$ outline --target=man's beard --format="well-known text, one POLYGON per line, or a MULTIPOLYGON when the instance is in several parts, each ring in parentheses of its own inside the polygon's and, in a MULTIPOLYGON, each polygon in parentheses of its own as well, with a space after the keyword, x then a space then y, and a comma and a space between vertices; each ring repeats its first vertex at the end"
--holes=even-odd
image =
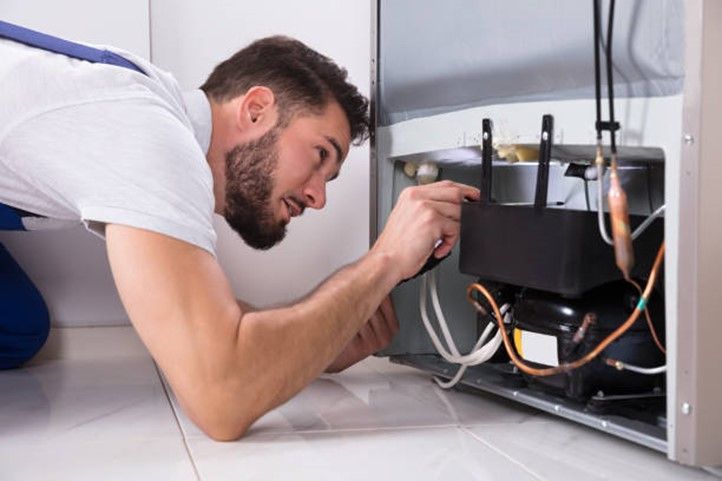
POLYGON ((280 130, 277 126, 260 138, 234 147, 226 156, 226 180, 224 217, 231 228, 237 232, 250 247, 263 250, 269 249, 283 239, 286 233, 286 223, 275 218, 271 198, 274 185, 272 174, 276 167, 278 159, 277 141, 280 130))

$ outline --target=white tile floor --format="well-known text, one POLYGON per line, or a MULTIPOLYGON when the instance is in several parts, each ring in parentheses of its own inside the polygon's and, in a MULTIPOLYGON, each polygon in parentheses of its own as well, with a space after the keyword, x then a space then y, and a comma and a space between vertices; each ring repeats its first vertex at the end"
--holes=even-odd
POLYGON ((670 463, 661 454, 491 396, 441 391, 423 373, 373 357, 339 375, 321 377, 290 402, 260 419, 243 440, 229 444, 211 441, 186 419, 167 392, 152 361, 131 328, 56 329, 40 357, 22 370, 0 372, 0 480, 226 480, 364 480, 368 479, 399 480, 638 480, 649 481, 718 479, 704 472, 670 463))

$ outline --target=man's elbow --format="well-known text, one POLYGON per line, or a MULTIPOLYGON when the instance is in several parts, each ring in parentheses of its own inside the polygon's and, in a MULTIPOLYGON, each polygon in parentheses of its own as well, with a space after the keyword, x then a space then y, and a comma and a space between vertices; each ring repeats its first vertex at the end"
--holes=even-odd
POLYGON ((245 423, 217 421, 212 421, 208 422, 204 420, 195 424, 209 437, 215 441, 226 442, 236 441, 242 438, 246 433, 251 423, 245 423))
POLYGON ((238 440, 244 436, 255 420, 244 414, 251 410, 244 407, 242 403, 219 399, 213 399, 214 396, 206 394, 203 398, 194 402, 181 401, 181 406, 193 423, 213 440, 226 442, 238 440))

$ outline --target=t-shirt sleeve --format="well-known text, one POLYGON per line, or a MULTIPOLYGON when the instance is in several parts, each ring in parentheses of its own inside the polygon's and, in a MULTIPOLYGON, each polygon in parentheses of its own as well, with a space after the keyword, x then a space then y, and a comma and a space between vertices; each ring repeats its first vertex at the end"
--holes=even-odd
POLYGON ((214 205, 212 176, 205 156, 192 133, 192 127, 158 99, 138 97, 109 100, 59 108, 28 119, 14 129, 5 140, 19 165, 14 166, 52 202, 58 202, 81 218, 92 232, 102 236, 108 223, 123 224, 163 234, 203 248, 215 256, 216 235, 212 223, 214 205))

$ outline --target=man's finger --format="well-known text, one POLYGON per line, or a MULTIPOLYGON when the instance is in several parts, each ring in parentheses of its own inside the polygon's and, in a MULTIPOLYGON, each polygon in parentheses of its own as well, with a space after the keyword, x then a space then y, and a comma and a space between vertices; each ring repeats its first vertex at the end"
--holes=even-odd
POLYGON ((365 350, 371 349, 375 344, 375 334, 368 322, 362 326, 362 328, 358 331, 357 335, 360 339, 362 347, 365 350))
POLYGON ((460 221, 461 217, 461 208, 459 204, 434 200, 425 200, 425 205, 433 209, 437 213, 442 216, 455 221, 460 221))
POLYGON ((441 233, 439 237, 441 239, 441 243, 434 249, 433 254, 436 258, 441 258, 450 253, 458 239, 460 234, 460 223, 448 220, 442 224, 441 233))
POLYGON ((376 345, 380 348, 386 345, 390 342, 392 335, 391 329, 381 310, 377 310, 368 323, 373 331, 376 339, 376 345))
POLYGON ((390 296, 387 296, 382 302, 379 308, 382 312, 387 322, 391 329, 394 334, 399 331, 399 324, 392 301, 390 296))
POLYGON ((417 187, 419 192, 424 198, 443 202, 460 203, 465 199, 474 200, 479 200, 480 196, 480 192, 477 188, 463 184, 447 181, 438 182, 417 187))

